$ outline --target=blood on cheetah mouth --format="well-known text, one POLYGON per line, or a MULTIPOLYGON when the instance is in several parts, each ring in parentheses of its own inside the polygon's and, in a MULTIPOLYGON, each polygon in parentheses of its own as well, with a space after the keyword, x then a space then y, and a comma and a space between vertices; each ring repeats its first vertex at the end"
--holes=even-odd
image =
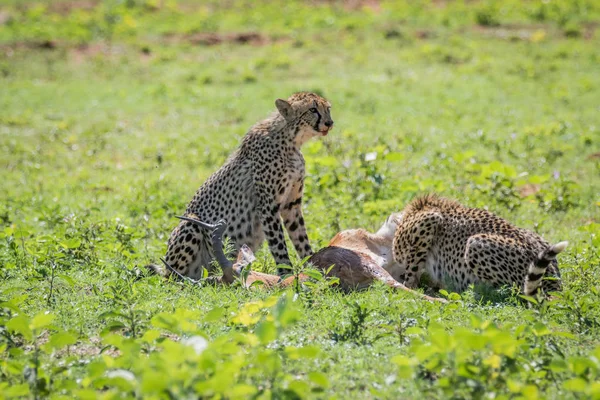
POLYGON ((320 133, 324 136, 325 136, 329 133, 330 129, 327 129, 323 130, 319 130, 319 134, 320 133))

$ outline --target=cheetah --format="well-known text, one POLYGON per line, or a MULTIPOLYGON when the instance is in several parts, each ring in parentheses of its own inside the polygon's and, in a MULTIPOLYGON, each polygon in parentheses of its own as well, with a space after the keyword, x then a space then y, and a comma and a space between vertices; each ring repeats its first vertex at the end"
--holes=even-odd
POLYGON ((426 195, 411 202, 404 210, 395 235, 393 248, 395 260, 400 267, 401 280, 408 288, 416 288, 424 271, 429 276, 433 287, 444 288, 448 282, 451 288, 460 291, 465 291, 470 284, 485 283, 496 286, 517 284, 525 295, 535 295, 541 286, 545 293, 562 289, 556 256, 566 248, 568 241, 551 245, 535 233, 514 226, 505 220, 486 210, 466 207, 455 201, 433 195, 426 195))
MULTIPOLYGON (((290 265, 281 219, 298 254, 302 259, 312 254, 301 208, 305 173, 305 161, 300 150, 303 144, 313 137, 326 136, 333 127, 329 101, 315 93, 297 92, 286 100, 278 99, 274 102, 278 111, 250 128, 242 140, 241 144, 220 169, 215 172, 197 191, 185 210, 185 215, 209 223, 215 223, 222 219, 228 221, 227 236, 238 251, 244 243, 255 252, 266 238, 270 251, 278 265, 290 265)), ((183 219, 169 237, 166 263, 183 276, 196 279, 202 276, 203 268, 210 269, 214 254, 209 234, 196 224, 183 219)), ((286 269, 280 268, 278 272, 281 276, 286 269)))

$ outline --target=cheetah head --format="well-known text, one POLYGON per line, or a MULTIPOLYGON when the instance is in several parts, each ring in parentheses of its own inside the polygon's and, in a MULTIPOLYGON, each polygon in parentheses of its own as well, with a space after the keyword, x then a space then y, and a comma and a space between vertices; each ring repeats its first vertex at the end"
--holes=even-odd
POLYGON ((295 140, 296 144, 300 146, 309 139, 316 136, 326 136, 332 128, 334 123, 331 117, 330 111, 331 105, 326 99, 314 93, 306 92, 300 92, 292 95, 287 100, 277 99, 275 103, 278 110, 288 126, 298 127, 295 140))

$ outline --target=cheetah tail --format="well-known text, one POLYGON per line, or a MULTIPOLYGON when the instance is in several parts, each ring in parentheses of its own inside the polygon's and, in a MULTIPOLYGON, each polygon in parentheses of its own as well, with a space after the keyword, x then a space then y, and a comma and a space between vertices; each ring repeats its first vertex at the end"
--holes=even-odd
POLYGON ((567 247, 568 243, 567 240, 548 247, 539 254, 536 261, 530 266, 524 285, 524 294, 529 296, 535 294, 540 287, 543 277, 550 262, 556 259, 557 254, 561 253, 567 247))

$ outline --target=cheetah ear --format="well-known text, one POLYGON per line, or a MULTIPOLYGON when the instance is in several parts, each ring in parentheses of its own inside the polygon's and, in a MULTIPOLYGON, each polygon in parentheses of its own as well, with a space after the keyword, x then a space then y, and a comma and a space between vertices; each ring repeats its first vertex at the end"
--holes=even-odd
POLYGON ((286 101, 282 99, 278 99, 274 102, 279 112, 284 118, 287 121, 289 121, 293 114, 293 111, 291 105, 286 101))

